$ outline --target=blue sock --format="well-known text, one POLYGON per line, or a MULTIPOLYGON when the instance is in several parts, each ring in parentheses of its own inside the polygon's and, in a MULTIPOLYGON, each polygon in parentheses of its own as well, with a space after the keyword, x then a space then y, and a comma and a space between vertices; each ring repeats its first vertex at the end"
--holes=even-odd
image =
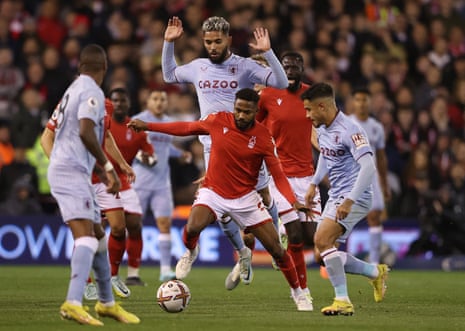
POLYGON ((334 251, 326 255, 326 251, 321 254, 326 256, 323 258, 330 281, 334 288, 335 292, 335 297, 338 299, 348 299, 348 295, 346 275, 344 270, 344 266, 342 257, 340 253, 343 252, 334 251))
POLYGON ((276 229, 278 229, 277 230, 279 234, 279 216, 277 206, 273 199, 270 207, 267 207, 267 209, 271 216, 276 229))
POLYGON ((347 273, 354 274, 358 274, 363 275, 370 278, 373 278, 377 276, 377 267, 375 264, 371 264, 363 261, 347 253, 344 253, 346 257, 346 262, 345 260, 344 268, 347 273))
POLYGON ((380 262, 380 254, 382 239, 382 233, 383 227, 381 226, 376 226, 374 227, 370 227, 369 230, 369 262, 379 264, 380 262))
POLYGON ((95 250, 97 246, 96 239, 91 237, 81 237, 76 240, 71 259, 71 275, 67 295, 66 300, 70 302, 78 303, 82 302, 85 286, 90 273, 92 263, 94 256, 95 250))
POLYGON ((94 272, 96 282, 98 286, 99 301, 105 303, 114 301, 114 298, 110 279, 111 275, 110 264, 106 247, 106 240, 104 236, 99 242, 99 248, 96 253, 94 257, 93 265, 92 265, 94 272))
POLYGON ((160 233, 158 237, 158 246, 160 253, 160 267, 161 273, 165 272, 170 270, 171 262, 171 246, 172 246, 170 234, 160 233))
POLYGON ((235 250, 239 251, 245 247, 245 246, 240 230, 239 226, 232 220, 231 219, 228 223, 218 222, 222 230, 229 240, 233 246, 235 250))

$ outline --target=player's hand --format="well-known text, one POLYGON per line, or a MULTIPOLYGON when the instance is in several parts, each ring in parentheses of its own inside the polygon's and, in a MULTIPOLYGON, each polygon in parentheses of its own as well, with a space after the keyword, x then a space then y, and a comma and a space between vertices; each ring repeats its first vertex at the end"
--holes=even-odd
POLYGON ((298 211, 303 212, 307 214, 311 211, 310 210, 309 207, 308 207, 301 203, 297 201, 293 204, 294 209, 296 209, 298 211))
POLYGON ((197 184, 196 185, 198 184, 200 186, 202 185, 205 179, 205 176, 203 176, 197 179, 198 180, 193 181, 193 184, 197 184))
POLYGON ((156 153, 151 154, 143 151, 141 150, 139 150, 135 158, 144 165, 150 167, 151 167, 155 166, 158 160, 156 153))
POLYGON ((314 199, 316 192, 316 185, 312 184, 311 184, 308 189, 305 195, 305 204, 310 210, 315 204, 314 199))
POLYGON ((176 40, 182 36, 183 32, 182 21, 177 17, 175 16, 169 19, 167 27, 165 31, 164 38, 165 41, 172 42, 176 40))
POLYGON ((345 219, 350 212, 351 210, 352 205, 355 202, 349 199, 346 199, 337 207, 336 212, 336 218, 337 220, 341 220, 345 219))
POLYGON ((116 194, 118 193, 121 187, 121 184, 119 179, 114 169, 113 169, 110 171, 106 172, 107 182, 106 187, 107 187, 106 191, 108 192, 106 193, 116 194))
POLYGON ((256 42, 256 44, 250 43, 249 44, 250 47, 255 50, 259 52, 265 52, 271 49, 271 43, 268 30, 267 29, 262 27, 259 27, 254 30, 254 35, 256 42))
POLYGON ((147 129, 147 123, 141 120, 137 119, 132 119, 127 123, 127 127, 134 130, 136 132, 146 131, 147 129))
POLYGON ((126 176, 127 178, 127 182, 131 184, 132 183, 134 183, 136 178, 136 175, 134 171, 130 165, 125 162, 119 165, 121 169, 126 176))

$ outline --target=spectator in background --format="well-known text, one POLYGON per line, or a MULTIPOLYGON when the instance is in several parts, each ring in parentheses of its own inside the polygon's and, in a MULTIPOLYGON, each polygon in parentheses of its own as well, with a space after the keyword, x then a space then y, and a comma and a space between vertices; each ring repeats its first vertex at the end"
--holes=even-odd
POLYGON ((45 71, 43 79, 43 83, 45 84, 47 91, 47 106, 52 107, 58 103, 65 90, 66 86, 68 86, 72 80, 73 77, 66 70, 64 66, 64 62, 60 56, 60 52, 55 48, 51 46, 45 48, 42 56, 42 60, 43 66, 45 71))
POLYGON ((21 94, 20 108, 18 112, 12 116, 11 123, 12 141, 15 147, 31 148, 33 146, 46 123, 48 118, 48 111, 44 108, 44 104, 39 91, 32 88, 29 88, 24 90, 21 94))
POLYGON ((14 150, 13 146, 11 142, 11 135, 10 131, 9 122, 4 120, 0 120, 0 173, 3 166, 10 164, 14 158, 14 150))
POLYGON ((14 157, 13 161, 9 164, 2 167, 0 171, 0 202, 5 200, 9 197, 12 190, 15 184, 19 180, 27 180, 33 189, 35 194, 37 194, 38 188, 38 180, 36 170, 28 161, 26 157, 26 149, 23 147, 15 147, 14 152, 14 157))
POLYGON ((22 177, 16 181, 13 185, 12 189, 9 196, 6 201, 0 204, 0 215, 16 216, 25 215, 35 215, 42 214, 42 209, 37 198, 36 193, 33 187, 30 182, 30 177, 22 177))
POLYGON ((46 0, 41 3, 39 9, 37 23, 37 34, 41 41, 48 45, 52 46, 60 50, 63 41, 67 33, 66 28, 60 18, 60 9, 59 2, 52 0, 46 0))
POLYGON ((0 119, 10 119, 13 113, 17 111, 18 107, 15 100, 20 90, 24 84, 24 76, 20 69, 13 65, 13 53, 11 49, 7 48, 0 48, 0 77, 3 77, 0 80, 0 119))
POLYGON ((47 179, 49 160, 42 148, 40 144, 40 136, 38 136, 32 148, 28 149, 26 153, 26 156, 29 162, 36 170, 38 181, 38 191, 37 198, 43 212, 49 214, 58 214, 58 206, 55 200, 51 194, 50 186, 47 179))

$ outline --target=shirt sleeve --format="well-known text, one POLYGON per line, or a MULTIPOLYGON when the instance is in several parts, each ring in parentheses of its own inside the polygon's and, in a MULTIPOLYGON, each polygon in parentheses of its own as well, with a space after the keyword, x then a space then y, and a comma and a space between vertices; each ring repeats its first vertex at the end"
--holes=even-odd
POLYGON ((175 73, 175 70, 177 67, 174 54, 174 42, 170 42, 164 41, 162 51, 162 71, 165 82, 170 83, 176 83, 177 81, 175 73))
POLYGON ((271 74, 267 78, 265 82, 265 86, 271 86, 279 89, 283 89, 288 87, 288 81, 287 76, 279 60, 274 53, 272 49, 271 49, 266 52, 263 55, 271 69, 271 74))
POLYGON ((313 176, 311 180, 311 184, 318 185, 323 180, 324 176, 328 173, 328 169, 324 158, 320 153, 317 165, 316 171, 313 176))
POLYGON ((360 166, 360 170, 357 176, 354 186, 348 196, 348 200, 349 199, 353 201, 356 201, 368 187, 372 182, 373 176, 377 175, 376 174, 376 169, 373 158, 372 154, 368 153, 361 156, 357 161, 360 166))
POLYGON ((147 125, 148 131, 155 131, 159 132, 178 136, 201 135, 205 135, 209 134, 209 121, 203 120, 192 122, 181 122, 159 123, 148 123, 147 125))

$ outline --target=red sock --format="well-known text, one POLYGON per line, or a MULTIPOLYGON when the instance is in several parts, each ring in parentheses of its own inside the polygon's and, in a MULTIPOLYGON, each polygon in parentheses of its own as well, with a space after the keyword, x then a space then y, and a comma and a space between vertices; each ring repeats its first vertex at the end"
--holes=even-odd
POLYGON ((307 274, 306 265, 304 257, 303 247, 303 243, 297 244, 293 244, 289 243, 287 251, 291 255, 292 259, 294 262, 297 273, 299 278, 300 286, 303 289, 307 288, 307 274))
POLYGON ((188 249, 192 250, 197 246, 198 238, 199 240, 199 235, 193 236, 194 237, 189 237, 187 232, 186 227, 184 227, 183 232, 183 238, 182 236, 183 242, 188 249))
POLYGON ((299 278, 296 271, 294 263, 290 255, 285 251, 284 254, 281 259, 276 259, 276 262, 291 288, 295 289, 299 287, 299 278))
POLYGON ((111 275, 113 276, 118 275, 119 267, 123 257, 125 250, 126 243, 125 236, 117 238, 110 233, 108 241, 108 249, 109 257, 111 268, 111 275))
POLYGON ((128 257, 128 266, 135 268, 139 268, 140 264, 142 251, 143 247, 143 243, 141 233, 138 233, 134 235, 129 235, 126 240, 126 249, 128 257))

